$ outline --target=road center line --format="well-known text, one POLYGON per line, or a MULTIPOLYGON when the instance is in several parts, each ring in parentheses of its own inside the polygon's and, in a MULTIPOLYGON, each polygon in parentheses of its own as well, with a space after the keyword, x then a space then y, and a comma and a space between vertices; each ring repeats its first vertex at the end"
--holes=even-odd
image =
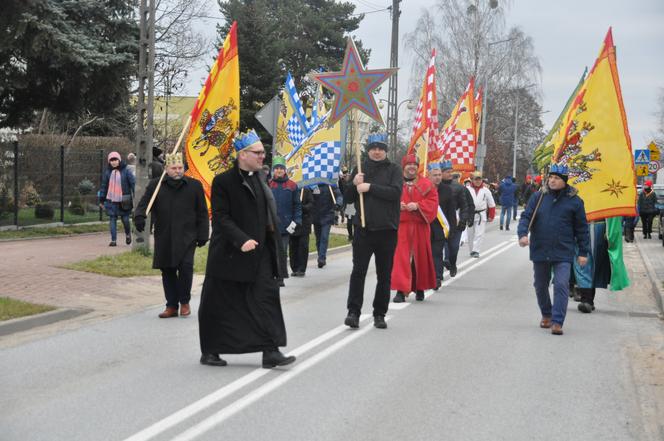
MULTIPOLYGON (((196 414, 209 407, 273 371, 269 369, 258 368, 197 401, 185 407, 126 439, 125 441, 145 441, 151 439, 156 436, 177 425, 196 414)), ((301 356, 310 350, 344 332, 348 329, 345 325, 340 325, 291 351, 288 355, 301 356)), ((363 314, 360 318, 362 322, 372 316, 369 314, 363 314)))

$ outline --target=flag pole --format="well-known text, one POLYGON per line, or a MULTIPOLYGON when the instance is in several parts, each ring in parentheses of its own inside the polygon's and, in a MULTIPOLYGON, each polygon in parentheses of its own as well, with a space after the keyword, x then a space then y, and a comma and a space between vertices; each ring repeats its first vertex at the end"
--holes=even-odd
MULTIPOLYGON (((166 173, 166 169, 165 168, 161 175, 154 192, 148 204, 146 211, 146 217, 150 212, 153 204, 159 191, 164 177, 166 173)), ((184 126, 177 142, 170 154, 176 153, 177 152, 186 132, 187 132, 191 122, 191 114, 187 120, 184 126)))
POLYGON ((337 203, 337 202, 331 185, 328 185, 329 190, 334 204, 336 207, 337 203))
MULTIPOLYGON (((353 109, 351 112, 353 117, 352 124, 353 122, 353 142, 355 145, 356 160, 357 164, 357 169, 358 173, 362 173, 361 159, 361 155, 359 146, 358 131, 357 110, 353 109)), ((363 193, 359 193, 360 211, 361 226, 364 228, 366 227, 364 202, 363 193)))

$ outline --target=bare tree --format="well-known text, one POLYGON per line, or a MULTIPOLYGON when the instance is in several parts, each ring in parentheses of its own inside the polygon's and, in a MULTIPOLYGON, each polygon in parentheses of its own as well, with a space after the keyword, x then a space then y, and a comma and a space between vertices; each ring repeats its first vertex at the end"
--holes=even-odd
POLYGON ((542 135, 541 111, 538 89, 542 69, 535 53, 532 39, 516 26, 506 30, 505 18, 510 6, 510 1, 484 0, 437 0, 435 8, 423 10, 414 31, 405 36, 405 46, 413 52, 411 95, 415 100, 419 97, 421 82, 429 62, 431 49, 436 47, 437 88, 440 120, 445 121, 472 76, 476 79, 476 87, 481 87, 486 80, 489 89, 488 114, 486 133, 486 141, 488 148, 485 170, 487 176, 506 174, 511 171, 513 134, 517 96, 519 100, 518 169, 521 177, 529 166, 529 157, 536 142, 542 135))
POLYGON ((655 137, 655 141, 660 148, 664 147, 664 89, 660 89, 658 97, 658 109, 656 113, 657 121, 657 127, 655 137))

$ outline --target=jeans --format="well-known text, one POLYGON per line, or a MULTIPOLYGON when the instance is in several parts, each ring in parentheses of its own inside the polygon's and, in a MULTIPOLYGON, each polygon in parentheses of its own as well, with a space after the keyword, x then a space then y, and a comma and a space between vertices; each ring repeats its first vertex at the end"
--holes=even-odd
POLYGON ((519 201, 515 201, 514 206, 513 204, 512 210, 513 220, 517 220, 518 202, 519 201))
POLYGON ((176 268, 161 268, 162 276, 162 282, 167 302, 165 306, 177 308, 179 304, 188 304, 191 297, 191 290, 193 278, 193 273, 195 246, 192 246, 185 254, 182 260, 176 268))
POLYGON ((447 239, 445 240, 444 247, 444 260, 450 262, 450 268, 455 268, 456 266, 457 259, 460 246, 460 242, 463 231, 461 231, 456 228, 452 228, 447 239))
POLYGON ((507 206, 503 205, 501 206, 500 221, 500 226, 506 225, 507 228, 509 228, 510 222, 510 220, 512 216, 511 212, 512 210, 512 206, 507 206), (505 216, 506 217, 506 221, 504 221, 505 216))
POLYGON ((534 285, 540 310, 543 317, 552 317, 552 322, 563 325, 567 309, 569 293, 569 285, 571 268, 572 264, 569 262, 533 262, 534 274, 534 285), (550 279, 553 271, 553 305, 552 307, 549 289, 550 279))
POLYGON ((328 246, 331 225, 314 224, 314 231, 316 239, 316 245, 318 257, 318 262, 326 262, 326 257, 328 246))
POLYGON ((375 290, 373 305, 373 316, 383 316, 387 313, 390 297, 390 286, 394 252, 396 248, 398 235, 396 230, 369 231, 364 228, 357 227, 355 231, 353 242, 353 267, 350 279, 347 305, 348 311, 360 315, 362 306, 365 282, 368 268, 372 255, 374 256, 377 282, 375 290))
POLYGON ((282 269, 282 273, 280 278, 288 278, 288 249, 290 240, 290 236, 287 232, 286 234, 281 234, 280 236, 282 244, 283 252, 279 256, 280 261, 280 265, 282 269))
POLYGON ((111 240, 116 243, 117 237, 117 220, 120 216, 124 229, 126 235, 130 235, 129 215, 117 216, 113 215, 109 216, 110 224, 110 228, 111 240))

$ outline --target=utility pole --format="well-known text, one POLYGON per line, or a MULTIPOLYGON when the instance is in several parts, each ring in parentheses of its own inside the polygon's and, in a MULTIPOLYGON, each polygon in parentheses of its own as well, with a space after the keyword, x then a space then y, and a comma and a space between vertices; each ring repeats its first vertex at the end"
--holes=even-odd
POLYGON ((516 102, 515 109, 514 135, 513 146, 513 166, 512 177, 516 179, 516 172, 517 152, 517 148, 518 144, 517 140, 518 132, 518 124, 519 102, 519 92, 517 88, 516 102))
MULTIPOLYGON (((144 193, 148 183, 148 167, 152 159, 154 107, 154 72, 155 50, 155 0, 140 0, 139 13, 140 17, 139 26, 139 59, 138 82, 137 125, 136 140, 137 144, 136 185, 134 199, 134 203, 138 202, 140 196, 144 193), (146 85, 147 87, 147 101, 146 98, 146 85)), ((140 249, 150 249, 149 222, 146 222, 146 229, 142 233, 136 232, 132 248, 135 250, 140 249)))
MULTIPOLYGON (((398 115, 397 103, 398 97, 398 93, 397 72, 389 78, 388 99, 387 130, 389 138, 389 145, 394 159, 396 154, 398 115)), ((391 48, 390 67, 398 68, 399 23, 400 11, 399 6, 400 0, 393 0, 392 6, 390 7, 391 11, 392 21, 391 48)))

